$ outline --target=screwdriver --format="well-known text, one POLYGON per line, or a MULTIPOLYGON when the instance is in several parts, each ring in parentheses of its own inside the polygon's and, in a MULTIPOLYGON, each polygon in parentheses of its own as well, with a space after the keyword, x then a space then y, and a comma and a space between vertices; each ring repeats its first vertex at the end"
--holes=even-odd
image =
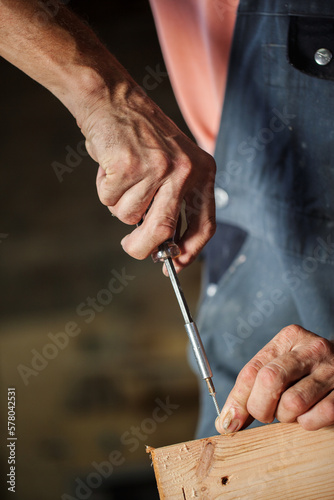
POLYGON ((220 410, 217 401, 215 388, 212 379, 213 376, 197 326, 193 320, 182 290, 172 259, 180 255, 179 247, 175 244, 174 240, 171 238, 160 245, 157 250, 152 255, 153 262, 164 262, 182 313, 185 323, 185 329, 189 339, 202 377, 206 382, 209 392, 211 396, 218 416, 220 415, 220 410))

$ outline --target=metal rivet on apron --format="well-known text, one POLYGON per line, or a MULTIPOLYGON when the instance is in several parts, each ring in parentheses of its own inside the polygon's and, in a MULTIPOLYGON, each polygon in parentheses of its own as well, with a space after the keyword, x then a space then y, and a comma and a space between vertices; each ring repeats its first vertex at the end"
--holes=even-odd
POLYGON ((212 283, 210 283, 207 288, 206 292, 209 297, 212 297, 216 294, 218 286, 216 284, 212 283))
POLYGON ((215 188, 215 198, 216 204, 218 208, 223 208, 228 205, 229 200, 229 196, 227 192, 224 189, 220 188, 215 188))
POLYGON ((314 58, 317 64, 322 65, 327 65, 331 60, 333 56, 330 50, 329 50, 325 48, 321 48, 317 50, 314 55, 314 58))

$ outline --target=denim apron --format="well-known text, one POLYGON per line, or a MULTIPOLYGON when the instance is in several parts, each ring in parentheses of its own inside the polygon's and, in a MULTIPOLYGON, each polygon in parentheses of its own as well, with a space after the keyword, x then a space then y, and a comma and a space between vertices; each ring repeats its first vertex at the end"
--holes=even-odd
MULTIPOLYGON (((334 3, 327 0, 240 0, 230 59, 229 74, 215 156, 218 168, 215 187, 218 225, 217 232, 205 250, 204 282, 198 317, 198 324, 212 369, 219 402, 223 405, 239 371, 251 358, 285 326, 296 323, 324 337, 331 338, 334 332, 334 49, 334 3)), ((201 411, 197 437, 214 435, 215 411, 205 386, 201 383, 201 411)))

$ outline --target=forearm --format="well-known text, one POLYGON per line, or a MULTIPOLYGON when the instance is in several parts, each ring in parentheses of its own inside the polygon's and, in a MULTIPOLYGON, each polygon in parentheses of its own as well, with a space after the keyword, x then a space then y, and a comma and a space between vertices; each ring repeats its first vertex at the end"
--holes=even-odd
POLYGON ((90 155, 99 165, 97 186, 100 199, 123 223, 136 225, 151 206, 143 224, 122 240, 123 247, 131 256, 142 259, 146 257, 164 241, 174 235, 182 204, 184 199, 187 206, 188 226, 179 243, 182 255, 174 260, 176 269, 180 270, 192 261, 212 235, 215 227, 214 186, 215 163, 212 158, 199 148, 179 130, 176 126, 140 88, 125 70, 102 44, 90 29, 65 7, 53 0, 47 2, 57 6, 52 16, 43 15, 42 0, 0 0, 0 55, 51 91, 73 114, 86 139, 86 148, 90 155))
POLYGON ((134 82, 124 69, 97 38, 95 34, 70 11, 62 5, 58 3, 53 16, 43 9, 41 0, 0 0, 0 55, 6 59, 49 90, 67 107, 77 120, 79 125, 87 118, 85 114, 89 114, 96 103, 100 101, 106 93, 115 95, 134 86, 134 82))

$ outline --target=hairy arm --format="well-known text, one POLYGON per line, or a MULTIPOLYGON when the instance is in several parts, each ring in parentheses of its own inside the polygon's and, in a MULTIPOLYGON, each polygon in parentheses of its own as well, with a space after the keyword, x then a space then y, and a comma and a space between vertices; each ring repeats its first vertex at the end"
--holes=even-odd
POLYGON ((99 165, 97 177, 97 187, 100 200, 124 223, 133 225, 139 222, 154 197, 154 201, 143 224, 124 238, 122 242, 123 248, 133 257, 141 259, 146 257, 162 242, 174 234, 182 205, 185 199, 188 228, 179 243, 182 254, 175 262, 177 271, 192 262, 215 230, 215 215, 213 189, 215 170, 214 160, 191 141, 176 126, 147 96, 115 58, 103 45, 89 27, 83 23, 68 9, 57 1, 52 2, 54 9, 44 9, 42 0, 0 0, 0 55, 51 91, 69 110, 75 118, 85 137, 88 152, 99 165))

